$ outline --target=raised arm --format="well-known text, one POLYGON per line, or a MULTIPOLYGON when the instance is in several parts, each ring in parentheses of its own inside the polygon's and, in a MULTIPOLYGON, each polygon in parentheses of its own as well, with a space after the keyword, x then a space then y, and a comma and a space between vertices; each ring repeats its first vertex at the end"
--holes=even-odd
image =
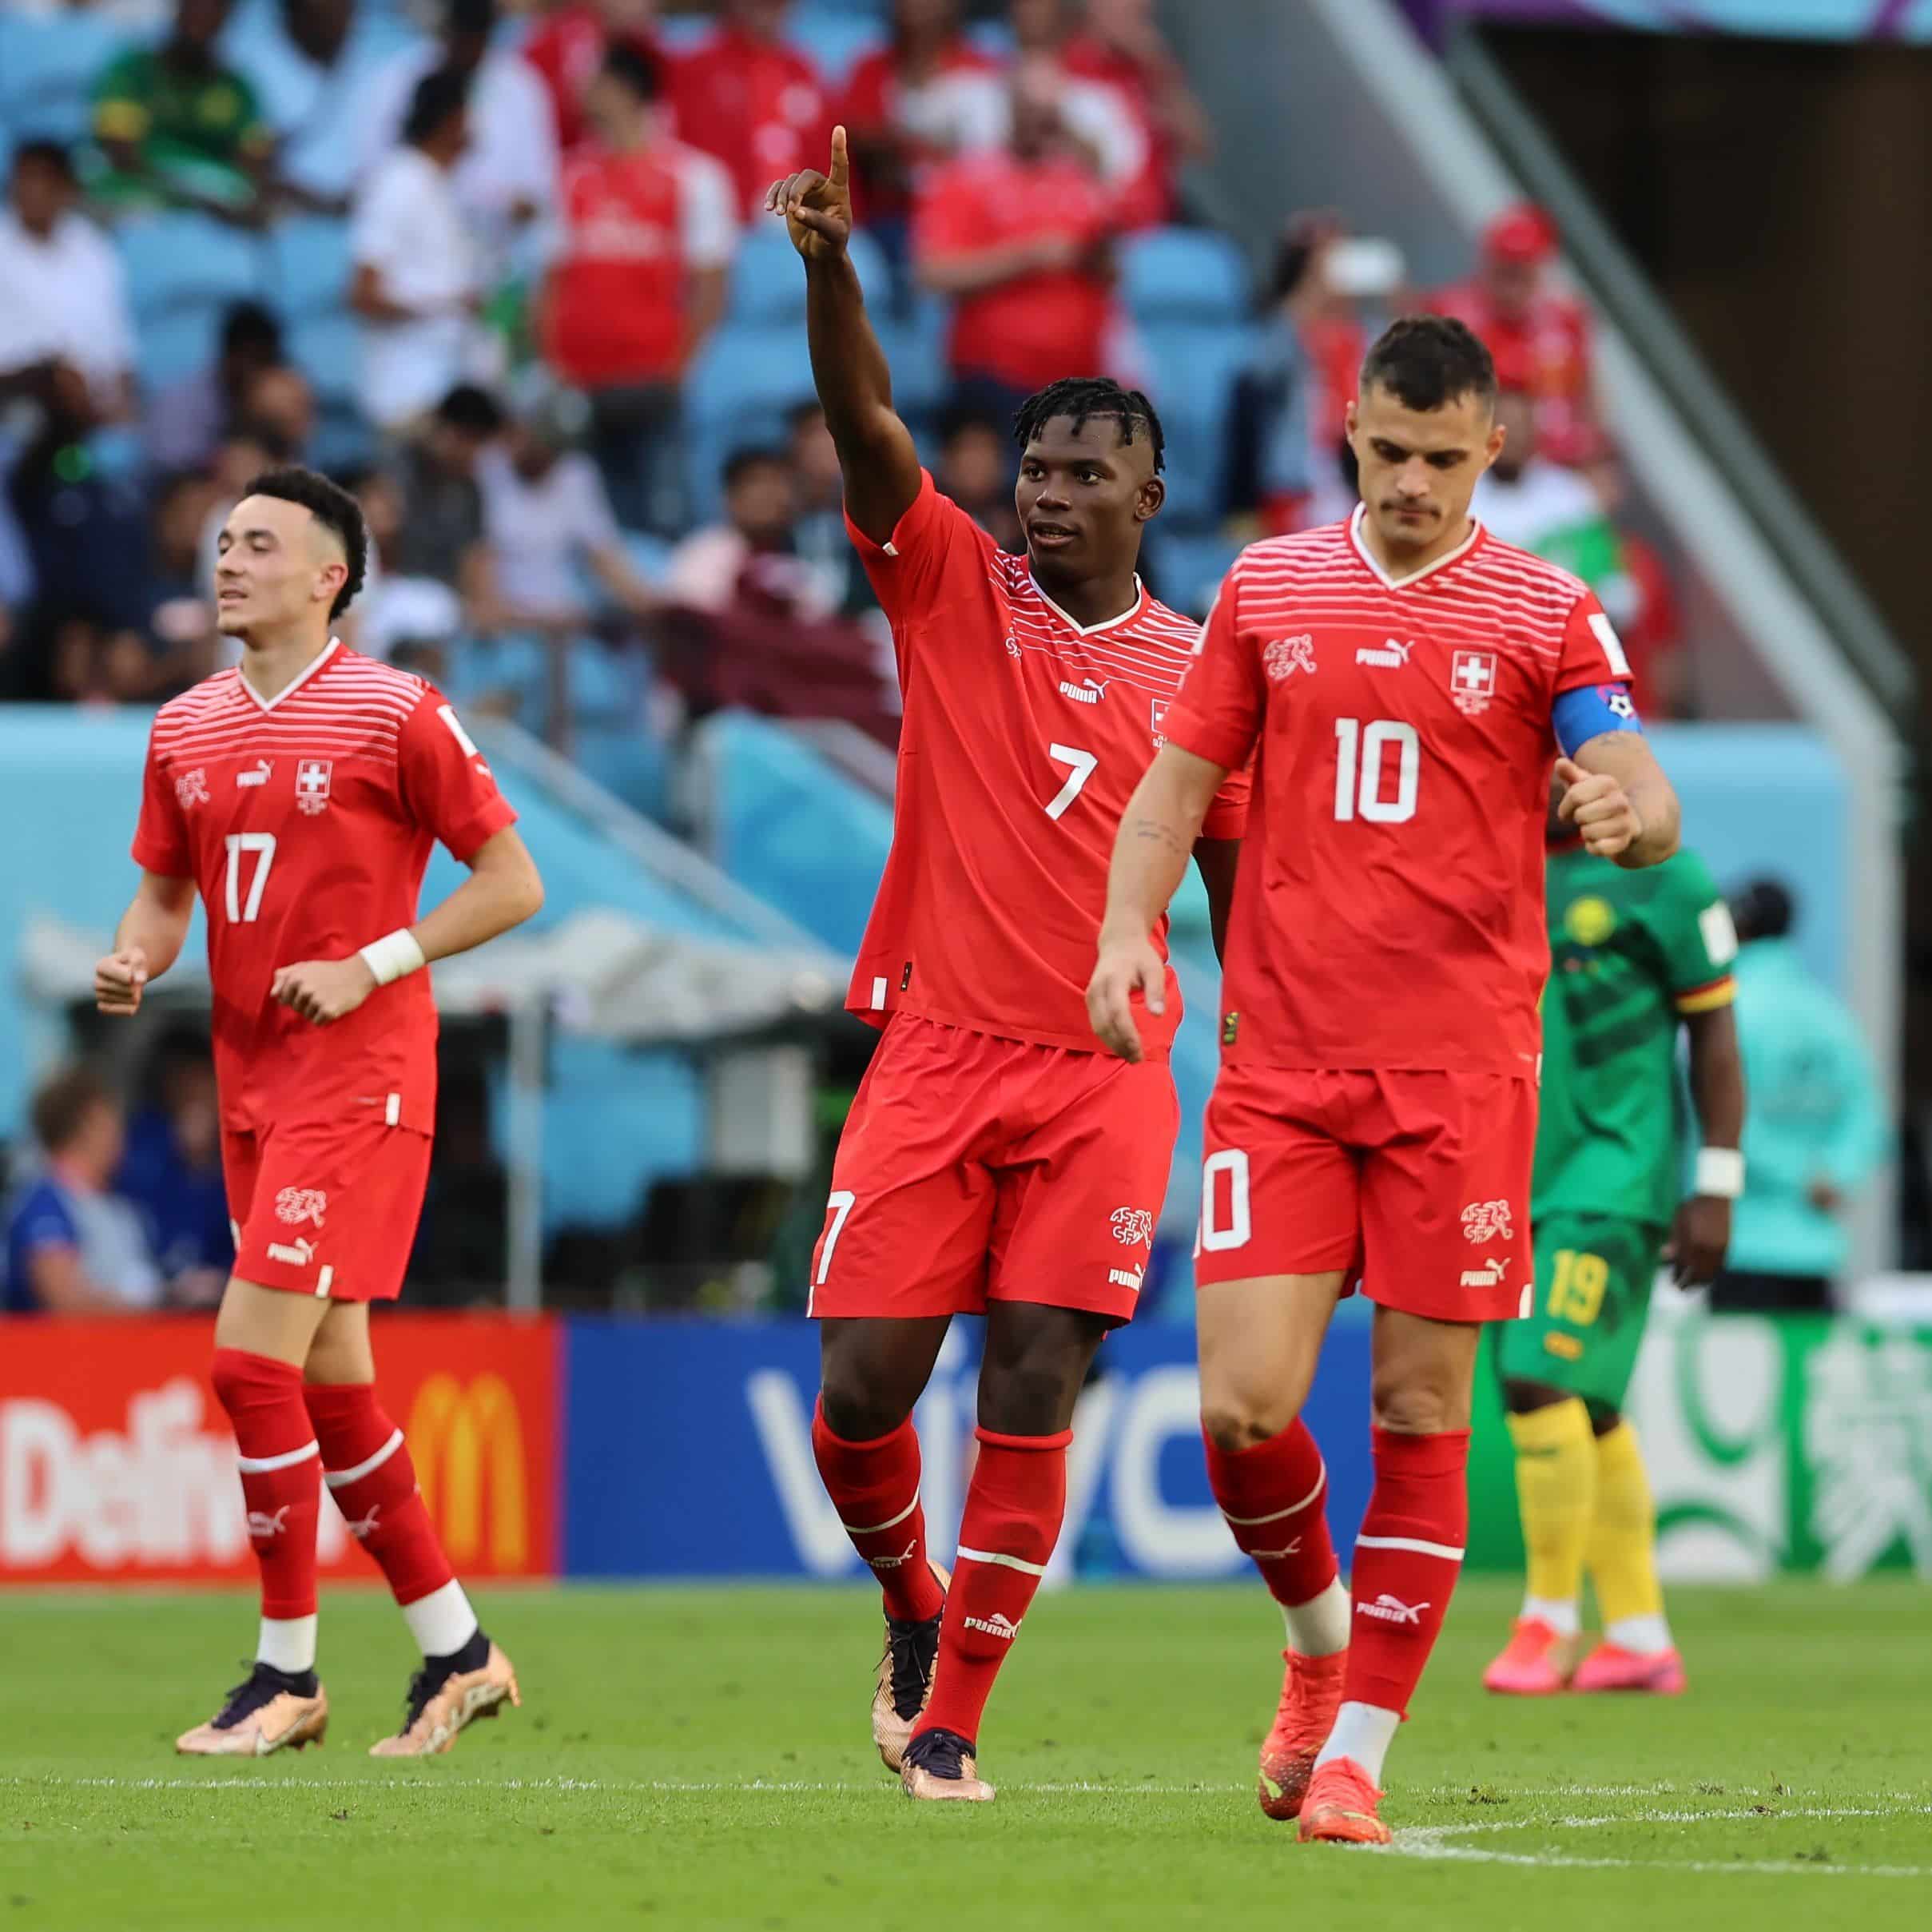
POLYGON ((817 391, 840 457, 849 515, 865 536, 883 547, 919 495, 921 469, 911 434, 893 409, 890 373, 885 356, 866 315, 862 289, 847 252, 853 224, 846 132, 842 126, 834 129, 829 175, 807 169, 773 185, 765 198, 766 212, 781 215, 805 267, 809 344, 817 391))
POLYGON ((1096 967, 1087 996, 1090 1021, 1107 1050, 1135 1063, 1143 1059, 1143 1047, 1132 1007, 1134 992, 1142 992, 1149 1012, 1159 1015, 1164 1008, 1166 968, 1152 942, 1152 930, 1177 890, 1210 805, 1227 777, 1227 769, 1169 742, 1159 752, 1128 803, 1115 841, 1096 967))
POLYGON ((1556 774, 1566 789, 1559 807, 1560 817, 1576 826, 1588 851, 1632 870, 1659 864, 1676 853, 1680 841, 1680 809, 1677 796, 1643 736, 1633 731, 1600 733, 1577 747, 1574 757, 1558 759, 1556 774))

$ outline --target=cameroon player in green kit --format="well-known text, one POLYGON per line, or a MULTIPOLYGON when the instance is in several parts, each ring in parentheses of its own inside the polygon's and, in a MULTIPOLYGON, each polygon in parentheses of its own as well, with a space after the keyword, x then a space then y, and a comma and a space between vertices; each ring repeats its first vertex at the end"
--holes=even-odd
POLYGON ((1685 1688, 1684 1671, 1665 1621, 1654 1559, 1655 1511, 1634 1430, 1622 1414, 1660 1258, 1670 1257, 1680 1284, 1707 1284, 1721 1266, 1730 1234, 1731 1203, 1742 1191, 1743 1091, 1730 970, 1737 944, 1729 913, 1703 861, 1688 850, 1640 872, 1591 856, 1552 813, 1546 888, 1553 966, 1544 1004, 1544 1061, 1532 1198, 1535 1298, 1528 1319, 1499 1325, 1493 1339, 1513 1442, 1529 1572, 1527 1597, 1509 1644, 1484 1676, 1489 1690, 1517 1695, 1624 1689, 1672 1694, 1685 1688), (1680 1199, 1684 1163, 1677 1054, 1680 1028, 1688 1036, 1689 1083, 1702 1138, 1690 1198, 1680 1199), (1604 1640, 1578 1665, 1579 1599, 1587 1566, 1604 1618, 1604 1640))

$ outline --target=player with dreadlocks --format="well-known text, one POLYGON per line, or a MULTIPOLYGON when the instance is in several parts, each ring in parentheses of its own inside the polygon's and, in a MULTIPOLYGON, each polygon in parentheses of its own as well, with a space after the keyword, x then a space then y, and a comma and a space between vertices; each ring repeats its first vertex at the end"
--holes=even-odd
MULTIPOLYGON (((1016 502, 1028 554, 1009 555, 935 487, 892 404, 889 373, 846 249, 853 225, 845 129, 835 129, 829 176, 808 169, 773 186, 767 199, 804 260, 813 376, 843 469, 848 527, 892 626, 904 700, 892 845, 847 1003, 882 1032, 841 1139, 808 1305, 821 1324, 821 1389, 813 1429, 817 1465, 844 1526, 883 1587, 887 1636, 872 1711, 875 1744, 915 1799, 991 1799, 976 1766, 981 1712, 1052 1552, 1061 1526, 1074 1403, 1103 1338, 1133 1314, 1168 1177, 1179 1111, 1166 1058, 1180 1010, 1171 970, 1137 1011, 1144 1054, 1135 1064, 1099 1052, 1083 1000, 1115 829, 1191 662, 1199 627, 1152 599, 1136 575, 1142 531, 1163 503, 1162 429, 1147 397, 1099 378, 1055 383, 1019 412, 1016 502), (928 1556, 913 1414, 954 1314, 986 1315, 976 1458, 951 1578, 928 1556)), ((1247 787, 1236 777, 1222 788, 1195 845, 1218 941, 1230 896, 1247 787)))

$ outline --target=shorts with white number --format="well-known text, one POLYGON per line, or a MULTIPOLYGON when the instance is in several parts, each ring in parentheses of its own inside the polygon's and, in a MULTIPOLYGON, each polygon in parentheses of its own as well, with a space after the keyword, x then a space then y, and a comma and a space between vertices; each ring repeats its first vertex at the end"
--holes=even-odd
POLYGON ((1536 1120, 1534 1080, 1505 1074, 1427 1071, 1302 1071, 1224 1063, 1205 1118, 1203 1206, 1195 1269, 1199 1284, 1341 1271, 1376 1302, 1433 1319, 1476 1322, 1513 1318, 1522 1313, 1532 1268, 1528 1210, 1536 1120))
POLYGON ((1001 1299, 1076 1308, 1124 1322, 1137 1306, 1167 1183, 1179 1114, 1171 1077, 1163 1061, 1132 1066, 1106 1055, 1008 1040, 901 1013, 889 1020, 857 1096, 836 1156, 824 1228, 813 1258, 807 1312, 826 1318, 916 1318, 979 1312, 1001 1299))

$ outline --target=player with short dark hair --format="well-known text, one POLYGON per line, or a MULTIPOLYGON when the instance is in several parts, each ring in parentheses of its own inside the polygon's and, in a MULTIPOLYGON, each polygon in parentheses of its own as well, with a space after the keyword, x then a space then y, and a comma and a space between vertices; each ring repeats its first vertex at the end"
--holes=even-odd
POLYGON ((1562 813, 1592 852, 1630 867, 1658 864, 1676 847, 1678 804, 1640 732, 1621 644, 1579 580, 1489 535, 1468 514, 1474 484, 1501 448, 1489 356, 1463 324, 1421 317, 1397 323, 1370 351, 1347 422, 1363 501, 1347 522, 1251 546, 1226 575, 1161 750, 1123 820, 1088 1006, 1100 1038, 1131 1059, 1140 1052, 1132 1001, 1159 998, 1164 974, 1151 940, 1217 788, 1253 759, 1258 801, 1238 882, 1223 990, 1222 1064, 1209 1109, 1196 1292, 1204 1431, 1210 1483, 1229 1526, 1283 1608, 1289 1640, 1282 1700, 1262 1752, 1260 1797, 1270 1816, 1299 1816, 1302 1838, 1381 1843, 1381 1764, 1439 1630, 1463 1554, 1471 1381, 1481 1324, 1526 1311, 1540 996, 1549 960, 1543 923, 1543 829, 1552 757, 1563 785, 1562 813), (1325 1466, 1299 1413, 1337 1298, 1357 1284, 1373 1300, 1373 1489, 1345 1595, 1324 1517, 1325 1466))
MULTIPOLYGON (((1159 999, 1144 1013, 1144 1060, 1131 1067, 1095 1051, 1081 1004, 1088 935, 1099 916, 1113 829, 1181 686, 1199 627, 1150 598, 1135 573, 1143 531, 1163 503, 1159 422, 1145 397, 1098 379, 1052 384, 1021 411, 1016 504, 1028 554, 1008 556, 921 469, 846 249, 853 225, 845 132, 835 130, 829 175, 800 172, 769 192, 806 265, 808 332, 817 387, 841 463, 849 530, 892 625, 904 701, 892 845, 847 1004, 883 1032, 839 1146, 826 1225, 813 1258, 809 1311, 821 1321, 822 1386, 813 1433, 820 1473, 857 1548, 881 1579, 888 1624, 873 1713, 874 1743, 916 1799, 992 1799, 976 1765, 982 1711, 1058 1540, 1075 1401, 1103 1338, 1133 1314, 1163 1197, 1179 1118, 1167 1057, 1179 1007, 1163 960, 1159 999), (912 1412, 956 1313, 987 1315, 974 1467, 951 1580, 928 1556, 912 1412)), ((1195 851, 1221 932, 1246 806, 1245 782, 1230 778, 1205 805, 1195 851)))
POLYGON ((342 646, 329 632, 364 581, 368 545, 356 500, 312 471, 280 468, 256 477, 221 531, 216 578, 218 627, 242 645, 242 662, 161 707, 152 732, 134 857, 142 879, 95 980, 100 1010, 125 1016, 180 954, 197 892, 206 911, 223 1164, 237 1257, 216 1322, 213 1385, 235 1429, 249 1537, 262 1573, 262 1619, 256 1663, 214 1717, 178 1739, 184 1754, 258 1756, 321 1739, 328 1707, 316 1671, 316 1518, 324 1484, 387 1580, 423 1652, 399 1733, 376 1744, 374 1755, 420 1755, 447 1750, 465 1724, 519 1698, 511 1663, 485 1634, 440 1548, 402 1436, 376 1401, 368 1307, 399 1294, 427 1183, 435 1107, 436 1014, 425 965, 494 939, 539 909, 543 887, 488 768, 439 691, 342 646), (471 873, 453 894, 419 920, 417 900, 431 844, 440 840, 471 873))

